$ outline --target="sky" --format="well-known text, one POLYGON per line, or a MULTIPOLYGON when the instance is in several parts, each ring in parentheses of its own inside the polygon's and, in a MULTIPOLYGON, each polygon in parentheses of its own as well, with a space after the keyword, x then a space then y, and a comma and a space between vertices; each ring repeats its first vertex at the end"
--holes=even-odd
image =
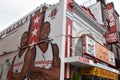
MULTIPOLYGON (((50 4, 54 4, 60 1, 58 0, 0 0, 0 31, 4 30, 6 28, 15 22, 20 19, 24 16, 29 13, 33 10, 40 6, 41 4, 45 3, 50 4)), ((113 2, 114 4, 114 6, 116 10, 118 13, 119 15, 120 13, 120 1, 118 0, 107 0, 107 2, 113 2)), ((89 0, 73 0, 79 4, 83 4, 87 1, 89 0)))

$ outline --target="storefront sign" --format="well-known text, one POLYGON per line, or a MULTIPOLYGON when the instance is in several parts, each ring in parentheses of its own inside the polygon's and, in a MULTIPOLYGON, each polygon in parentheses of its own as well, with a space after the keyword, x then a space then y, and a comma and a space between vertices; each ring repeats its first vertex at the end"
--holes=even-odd
POLYGON ((85 58, 81 56, 79 56, 79 61, 85 63, 90 63, 89 59, 85 58))
POLYGON ((97 58, 108 63, 109 63, 109 53, 107 49, 102 46, 98 43, 96 43, 96 58, 97 58))
POLYGON ((118 40, 117 33, 116 32, 112 33, 106 34, 106 37, 107 43, 111 43, 118 42, 118 40))
POLYGON ((108 64, 115 66, 115 60, 114 53, 109 51, 108 49, 94 40, 86 35, 83 35, 83 43, 82 41, 83 47, 83 54, 85 54, 89 56, 94 57, 108 64))
POLYGON ((115 65, 115 57, 113 53, 114 52, 109 51, 109 63, 113 65, 115 65))
POLYGON ((94 67, 90 68, 85 68, 81 70, 81 74, 84 75, 92 75, 100 77, 102 77, 110 79, 116 80, 118 76, 118 74, 105 70, 97 67, 94 67))
POLYGON ((108 15, 109 22, 110 28, 110 32, 116 32, 116 28, 114 15, 114 6, 112 2, 108 4, 107 3, 108 15))
POLYGON ((92 39, 88 37, 86 37, 86 52, 89 54, 94 56, 96 51, 95 48, 95 41, 92 39))

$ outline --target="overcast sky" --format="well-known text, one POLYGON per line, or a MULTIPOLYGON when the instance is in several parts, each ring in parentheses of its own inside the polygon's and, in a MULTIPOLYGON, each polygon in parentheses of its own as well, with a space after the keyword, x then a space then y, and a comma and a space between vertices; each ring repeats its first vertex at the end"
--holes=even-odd
MULTIPOLYGON (((0 31, 1 31, 6 28, 10 25, 12 24, 27 14, 39 6, 44 3, 53 4, 57 3, 58 2, 60 1, 58 0, 0 0, 0 31)), ((120 0, 107 0, 107 2, 114 2, 115 9, 116 9, 119 14, 120 14, 120 0)), ((79 4, 83 3, 89 0, 73 0, 79 4)))

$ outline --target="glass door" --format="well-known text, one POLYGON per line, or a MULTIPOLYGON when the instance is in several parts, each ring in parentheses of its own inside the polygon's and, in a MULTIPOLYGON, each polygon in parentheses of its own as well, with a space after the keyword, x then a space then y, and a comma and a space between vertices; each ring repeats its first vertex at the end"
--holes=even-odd
POLYGON ((80 69, 81 68, 73 67, 72 72, 72 80, 81 80, 80 69))

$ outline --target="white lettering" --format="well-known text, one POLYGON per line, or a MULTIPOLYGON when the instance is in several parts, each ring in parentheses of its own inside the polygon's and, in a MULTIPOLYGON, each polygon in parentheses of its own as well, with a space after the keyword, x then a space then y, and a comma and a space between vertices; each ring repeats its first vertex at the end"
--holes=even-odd
POLYGON ((109 10, 108 9, 108 14, 113 14, 114 10, 113 12, 113 8, 109 10))
POLYGON ((114 26, 115 24, 115 22, 113 21, 115 21, 113 13, 114 13, 113 8, 109 10, 108 11, 108 16, 110 23, 110 27, 114 26))
POLYGON ((114 26, 115 24, 116 23, 112 22, 111 21, 110 26, 114 26))

